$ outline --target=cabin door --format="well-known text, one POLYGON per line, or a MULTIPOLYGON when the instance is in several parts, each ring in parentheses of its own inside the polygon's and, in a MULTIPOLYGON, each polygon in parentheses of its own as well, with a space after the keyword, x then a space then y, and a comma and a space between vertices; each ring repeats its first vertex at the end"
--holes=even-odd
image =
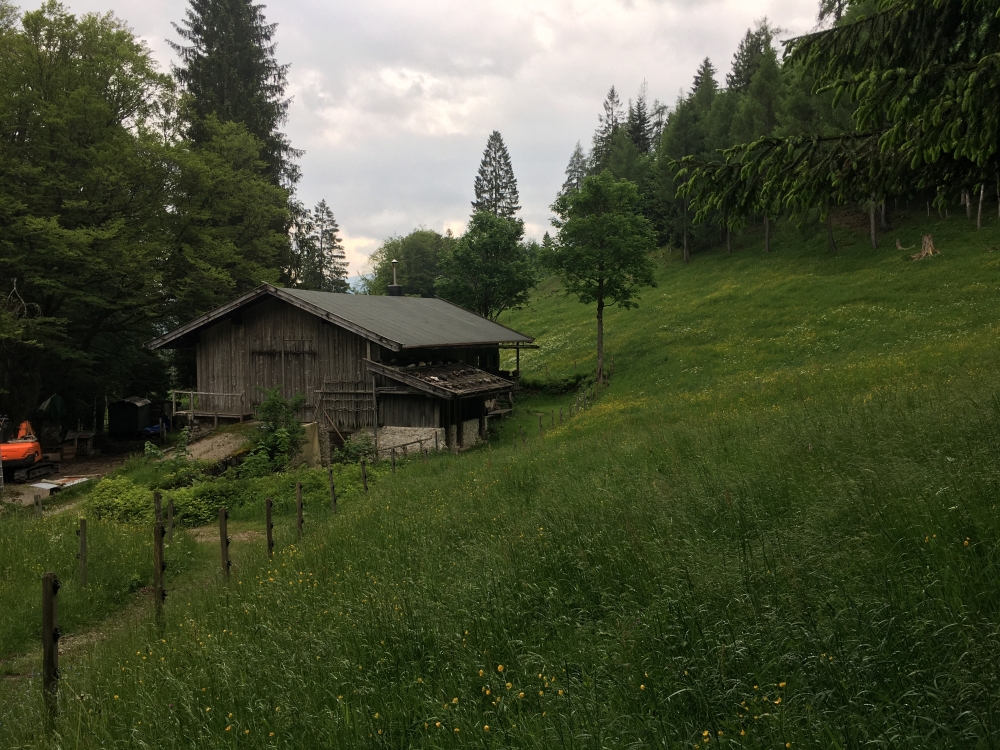
MULTIPOLYGON (((316 361, 316 352, 312 339, 282 339, 262 341, 257 344, 252 352, 254 377, 259 387, 263 389, 278 388, 282 397, 290 400, 301 394, 307 399, 299 416, 305 421, 315 420, 314 374, 316 361)), ((264 398, 264 393, 257 389, 252 398, 254 405, 258 405, 264 398)))

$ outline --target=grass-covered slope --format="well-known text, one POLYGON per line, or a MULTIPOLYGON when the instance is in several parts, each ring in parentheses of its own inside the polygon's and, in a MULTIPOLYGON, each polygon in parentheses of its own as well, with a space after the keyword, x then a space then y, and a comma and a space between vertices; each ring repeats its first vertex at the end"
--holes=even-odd
MULTIPOLYGON (((767 258, 757 246, 699 257, 687 268, 671 257, 660 260, 659 287, 644 294, 641 309, 609 315, 608 342, 615 359, 614 385, 597 404, 538 439, 536 412, 569 407, 576 395, 540 396, 522 405, 491 448, 409 465, 333 516, 311 506, 306 538, 267 561, 262 544, 240 546, 231 578, 169 598, 162 628, 149 621, 123 625, 66 669, 54 733, 47 730, 36 683, 8 684, 0 712, 0 745, 7 747, 667 747, 990 747, 998 743, 998 520, 1000 401, 996 394, 999 231, 992 223, 979 235, 955 219, 930 226, 943 256, 914 265, 897 250, 875 253, 844 231, 838 256, 786 229, 767 258), (523 426, 530 436, 528 448, 512 448, 511 433, 523 426)), ((538 379, 560 380, 592 364, 593 310, 561 297, 549 281, 528 308, 505 321, 540 338, 541 350, 522 355, 522 368, 538 379)), ((909 223, 899 236, 910 246, 925 227, 909 223)))

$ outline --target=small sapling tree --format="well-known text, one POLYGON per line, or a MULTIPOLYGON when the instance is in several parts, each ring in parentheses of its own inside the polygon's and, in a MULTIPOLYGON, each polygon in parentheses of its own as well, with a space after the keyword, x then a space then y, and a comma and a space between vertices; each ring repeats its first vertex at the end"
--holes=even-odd
POLYGON ((597 381, 602 382, 604 369, 604 343, 603 316, 606 307, 616 305, 627 309, 637 306, 638 289, 654 285, 653 270, 649 255, 655 248, 655 237, 652 225, 640 212, 640 200, 637 185, 627 180, 617 180, 606 170, 598 175, 586 177, 580 190, 562 194, 552 206, 558 217, 552 222, 558 230, 558 241, 544 253, 543 263, 560 276, 568 293, 573 294, 584 304, 597 303, 597 381))

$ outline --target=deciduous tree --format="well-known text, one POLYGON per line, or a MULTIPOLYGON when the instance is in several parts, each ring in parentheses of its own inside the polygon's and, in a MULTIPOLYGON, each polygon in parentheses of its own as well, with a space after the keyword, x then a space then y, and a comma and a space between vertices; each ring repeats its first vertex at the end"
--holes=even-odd
POLYGON ((439 274, 438 267, 439 257, 446 248, 455 241, 450 232, 444 236, 430 229, 418 229, 405 236, 389 237, 369 258, 370 271, 361 277, 360 293, 376 295, 388 295, 388 287, 393 281, 392 261, 397 260, 397 280, 402 287, 404 294, 425 297, 435 297, 435 281, 439 274))
POLYGON ((544 263, 561 277, 568 293, 576 295, 583 304, 597 303, 597 381, 602 382, 604 371, 604 312, 606 307, 617 305, 625 309, 636 307, 639 289, 654 283, 650 254, 655 248, 655 236, 651 223, 641 214, 639 193, 635 184, 627 180, 618 180, 607 170, 598 175, 586 177, 582 190, 561 195, 553 206, 557 216, 553 223, 558 229, 558 239, 554 246, 546 249, 544 263))
POLYGON ((439 277, 435 285, 439 295, 494 321, 503 311, 520 308, 526 303, 535 279, 534 267, 521 241, 524 234, 523 221, 480 211, 473 215, 467 230, 454 244, 444 249, 439 258, 439 277))

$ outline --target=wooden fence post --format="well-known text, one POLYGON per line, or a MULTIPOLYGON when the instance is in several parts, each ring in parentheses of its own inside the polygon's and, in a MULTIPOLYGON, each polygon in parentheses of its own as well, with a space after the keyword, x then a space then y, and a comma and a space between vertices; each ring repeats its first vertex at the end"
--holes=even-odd
POLYGON ((168 498, 167 517, 167 536, 168 542, 172 544, 173 540, 174 522, 174 501, 172 497, 168 498))
POLYGON ((42 634, 43 656, 43 686, 50 712, 54 715, 56 707, 55 699, 58 688, 59 671, 58 666, 58 641, 61 635, 58 625, 57 596, 61 583, 54 572, 46 572, 42 579, 42 634))
POLYGON ((297 538, 301 541, 303 533, 303 514, 302 491, 302 487, 301 482, 296 482, 296 501, 297 523, 297 538))
POLYGON ((543 419, 543 414, 540 413, 538 416, 539 436, 540 437, 544 436, 543 419))
POLYGON ((228 513, 225 507, 220 507, 219 512, 220 546, 221 558, 221 563, 224 575, 227 579, 230 573, 231 563, 229 555, 229 546, 230 542, 227 529, 228 513))
POLYGON ((267 550, 269 559, 273 557, 273 550, 274 546, 273 535, 272 510, 272 498, 267 498, 265 502, 266 524, 266 528, 267 550))
POLYGON ((513 436, 513 448, 516 453, 517 447, 517 435, 516 430, 513 436))
POLYGON ((331 466, 328 470, 328 472, 331 500, 331 510, 335 515, 337 511, 337 503, 336 492, 332 468, 331 466))
POLYGON ((366 463, 364 459, 361 459, 361 463, 360 465, 364 491, 367 493, 368 491, 368 485, 366 467, 366 463))
POLYGON ((555 414, 554 410, 550 410, 550 426, 553 427, 555 426, 555 414))
POLYGON ((559 408, 559 424, 563 424, 564 419, 563 418, 563 408, 561 405, 559 408))
POLYGON ((78 568, 80 579, 80 585, 84 588, 87 584, 87 554, 86 531, 86 518, 80 518, 77 533, 79 537, 79 550, 77 556, 79 562, 78 568))
POLYGON ((39 518, 43 517, 43 502, 41 494, 34 494, 34 506, 35 516, 39 518))
POLYGON ((154 491, 153 496, 154 503, 155 521, 157 523, 162 523, 162 494, 158 491, 154 491))
POLYGON ((166 597, 164 582, 164 575, 166 568, 166 564, 164 556, 164 527, 162 521, 157 521, 154 526, 154 590, 155 610, 157 621, 161 620, 163 603, 166 597))
POLYGON ((396 450, 394 446, 391 450, 391 461, 392 473, 395 474, 396 472, 396 450))

